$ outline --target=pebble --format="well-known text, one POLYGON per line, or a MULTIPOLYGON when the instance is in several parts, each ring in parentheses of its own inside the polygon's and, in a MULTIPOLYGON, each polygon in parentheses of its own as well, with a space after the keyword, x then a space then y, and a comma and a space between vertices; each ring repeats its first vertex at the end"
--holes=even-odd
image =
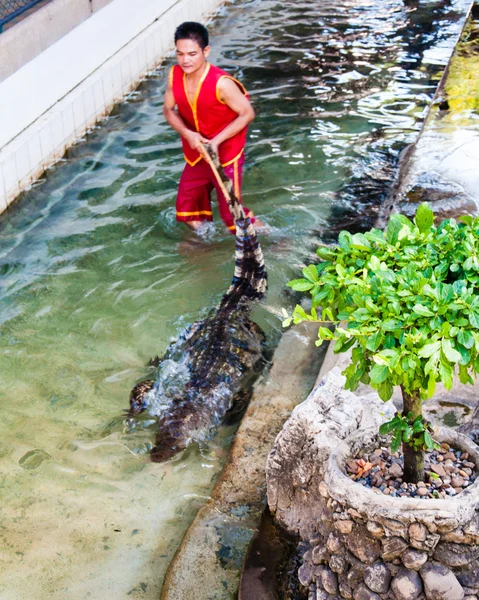
POLYGON ((370 488, 377 493, 393 497, 440 498, 455 496, 476 480, 475 464, 468 461, 469 454, 456 451, 446 444, 442 444, 441 449, 426 453, 425 458, 425 480, 415 484, 403 482, 403 460, 402 451, 392 454, 386 448, 380 448, 346 462, 347 474, 358 483, 370 488))

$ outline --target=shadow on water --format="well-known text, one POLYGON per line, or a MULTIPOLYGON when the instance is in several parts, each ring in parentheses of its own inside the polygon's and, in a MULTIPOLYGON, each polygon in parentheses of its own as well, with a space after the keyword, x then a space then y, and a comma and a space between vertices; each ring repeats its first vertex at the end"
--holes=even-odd
MULTIPOLYGON (((1 599, 16 600, 28 588, 34 598, 82 600, 87 597, 158 598, 165 569, 196 510, 206 501, 225 460, 234 429, 225 427, 207 447, 164 465, 149 464, 147 450, 155 435, 146 425, 130 435, 119 418, 134 383, 151 375, 148 359, 164 353, 172 338, 215 306, 231 280, 233 243, 217 219, 204 243, 197 243, 175 220, 174 205, 177 182, 183 166, 177 135, 166 126, 161 111, 167 62, 83 141, 79 142, 0 218, 0 351, 2 431, 0 446, 4 477, 2 492, 6 546, 0 581, 1 599)), ((413 3, 396 0, 331 0, 295 1, 252 0, 225 6, 211 25, 213 61, 245 82, 258 116, 250 128, 244 190, 244 201, 271 226, 271 234, 261 239, 269 276, 269 295, 252 317, 267 334, 270 353, 281 336, 280 309, 294 304, 283 288, 310 254, 314 240, 331 238, 340 227, 367 227, 375 204, 381 202, 393 176, 400 150, 415 139, 466 1, 413 3)))

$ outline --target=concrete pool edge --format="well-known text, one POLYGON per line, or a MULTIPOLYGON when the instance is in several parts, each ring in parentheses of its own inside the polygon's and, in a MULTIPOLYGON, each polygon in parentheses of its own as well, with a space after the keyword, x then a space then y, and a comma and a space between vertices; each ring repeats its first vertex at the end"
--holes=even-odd
MULTIPOLYGON (((397 179, 377 219, 375 227, 385 227, 389 215, 394 212, 402 212, 408 216, 414 214, 419 204, 424 201, 429 201, 435 213, 441 218, 447 218, 471 212, 476 214, 479 210, 479 191, 476 174, 479 169, 479 143, 467 129, 467 121, 458 114, 449 114, 447 91, 454 68, 461 59, 461 47, 470 24, 478 19, 479 5, 478 0, 472 0, 450 57, 439 82, 416 141, 404 150, 400 160, 397 179)), ((465 83, 461 91, 464 96, 466 91, 472 94, 477 79, 465 83)))
POLYGON ((149 74, 159 66, 173 46, 173 33, 176 26, 185 20, 207 21, 223 3, 223 0, 147 0, 143 15, 138 16, 134 26, 128 27, 118 36, 107 43, 98 39, 100 33, 115 17, 119 23, 124 17, 126 8, 125 0, 114 0, 0 84, 0 97, 5 105, 0 112, 0 129, 4 131, 0 145, 0 213, 4 212, 20 193, 27 189, 42 176, 46 169, 62 158, 67 148, 79 140, 98 122, 107 116, 115 105, 123 100, 149 74), (79 60, 77 48, 89 47, 89 60, 79 60), (65 57, 70 52, 72 69, 65 70, 65 57), (16 106, 26 102, 31 106, 27 114, 16 106), (32 89, 38 96, 31 102, 32 89), (42 81, 42 72, 47 79, 42 81))

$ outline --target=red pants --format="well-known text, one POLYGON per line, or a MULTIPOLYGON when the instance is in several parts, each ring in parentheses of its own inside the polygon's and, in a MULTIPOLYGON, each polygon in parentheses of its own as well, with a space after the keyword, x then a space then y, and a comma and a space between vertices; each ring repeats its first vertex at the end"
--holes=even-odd
MULTIPOLYGON (((208 163, 202 158, 197 164, 193 166, 186 164, 179 183, 176 205, 176 219, 183 222, 194 221, 212 221, 211 194, 212 190, 216 188, 220 215, 229 230, 235 232, 234 221, 225 198, 208 163)), ((224 172, 233 181, 233 190, 237 198, 241 201, 242 167, 245 159, 242 155, 239 159, 224 168, 224 172)), ((250 212, 248 208, 244 207, 246 216, 250 212)))

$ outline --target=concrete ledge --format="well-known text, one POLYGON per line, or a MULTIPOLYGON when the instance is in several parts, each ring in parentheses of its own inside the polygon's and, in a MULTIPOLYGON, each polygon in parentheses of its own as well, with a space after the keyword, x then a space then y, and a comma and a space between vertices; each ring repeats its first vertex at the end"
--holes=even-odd
POLYGON ((0 212, 4 211, 15 198, 43 173, 46 168, 62 157, 67 147, 83 136, 88 129, 109 113, 114 104, 122 100, 150 72, 158 65, 173 46, 173 30, 184 20, 202 21, 220 5, 220 0, 140 0, 132 12, 130 0, 115 0, 0 84, 0 212))

